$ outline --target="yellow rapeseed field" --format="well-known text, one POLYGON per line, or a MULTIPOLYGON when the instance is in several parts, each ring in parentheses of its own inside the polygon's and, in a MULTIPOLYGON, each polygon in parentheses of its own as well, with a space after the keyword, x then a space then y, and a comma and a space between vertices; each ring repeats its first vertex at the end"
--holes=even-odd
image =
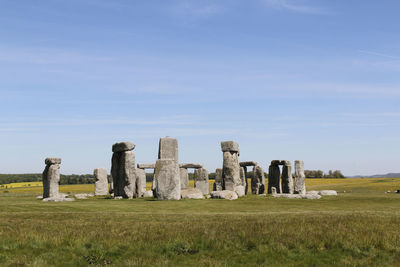
POLYGON ((12 183, 0 185, 0 189, 6 189, 17 188, 34 187, 42 187, 42 182, 23 182, 21 183, 12 183))

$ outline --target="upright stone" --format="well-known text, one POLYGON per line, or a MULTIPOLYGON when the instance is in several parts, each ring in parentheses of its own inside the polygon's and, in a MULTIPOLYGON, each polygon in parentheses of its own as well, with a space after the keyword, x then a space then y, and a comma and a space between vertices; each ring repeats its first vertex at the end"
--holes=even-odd
POLYGON ((45 161, 46 166, 44 171, 42 175, 43 187, 43 198, 58 197, 59 195, 60 170, 61 158, 46 158, 45 161))
POLYGON ((286 161, 282 168, 281 183, 282 189, 282 193, 291 194, 293 194, 293 185, 292 170, 291 166, 290 161, 286 161))
POLYGON ((215 180, 214 185, 213 187, 214 191, 222 191, 223 189, 222 171, 222 169, 221 168, 217 168, 215 174, 215 180))
POLYGON ((178 144, 177 139, 166 137, 164 138, 160 138, 159 147, 158 159, 155 166, 154 176, 153 183, 153 190, 157 198, 163 200, 179 200, 181 197, 181 183, 179 166, 178 159, 178 144))
POLYGON ((240 177, 240 167, 238 157, 239 149, 237 143, 233 141, 226 141, 221 143, 221 147, 223 154, 223 171, 222 175, 223 179, 223 189, 226 190, 235 191, 236 187, 242 186, 242 181, 240 177))
POLYGON ((263 194, 265 190, 265 176, 262 167, 257 165, 253 169, 253 176, 251 180, 251 186, 252 194, 263 194))
POLYGON ((172 159, 160 159, 156 161, 154 177, 155 183, 155 195, 158 199, 163 200, 179 200, 181 197, 181 188, 179 167, 178 163, 172 159))
POLYGON ((142 197, 146 191, 146 174, 144 169, 136 169, 136 175, 137 179, 136 182, 136 187, 137 195, 138 197, 142 197))
POLYGON ((198 189, 202 192, 203 195, 208 195, 209 193, 209 182, 208 171, 204 168, 199 168, 201 169, 196 169, 194 172, 194 179, 195 185, 194 187, 198 189))
POLYGON ((304 161, 300 160, 296 160, 295 163, 295 173, 294 192, 296 194, 306 194, 305 180, 304 165, 304 161))
POLYGON ((135 156, 132 150, 136 147, 133 143, 129 142, 121 142, 113 145, 112 149, 113 151, 111 173, 113 179, 114 193, 114 197, 118 197, 129 198, 138 197, 137 191, 136 180, 137 180, 135 164, 135 156))
POLYGON ((270 194, 272 193, 271 188, 274 187, 276 188, 277 193, 281 193, 280 186, 280 172, 279 165, 273 164, 272 163, 269 167, 268 180, 268 193, 270 194))
POLYGON ((108 195, 109 190, 108 186, 107 171, 105 168, 97 168, 95 169, 94 170, 94 175, 96 180, 95 185, 95 195, 108 195))
POLYGON ((181 189, 184 189, 189 187, 189 179, 188 170, 185 168, 180 168, 180 177, 181 185, 181 189))
POLYGON ((247 181, 245 167, 240 167, 240 176, 242 184, 241 185, 243 186, 244 194, 247 194, 247 181))

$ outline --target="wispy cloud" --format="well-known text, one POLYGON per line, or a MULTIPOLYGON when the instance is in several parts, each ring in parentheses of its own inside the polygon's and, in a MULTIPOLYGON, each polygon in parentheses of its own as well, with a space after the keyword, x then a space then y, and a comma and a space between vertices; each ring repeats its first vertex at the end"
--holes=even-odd
POLYGON ((327 14, 328 12, 326 9, 321 7, 304 4, 300 4, 299 1, 281 0, 262 0, 267 6, 278 9, 286 10, 294 12, 302 13, 315 14, 327 14))
POLYGON ((208 3, 197 1, 184 1, 180 2, 172 8, 172 11, 173 15, 182 16, 187 16, 199 18, 200 17, 208 17, 219 13, 222 11, 222 7, 214 3, 212 3, 208 2, 208 3))
POLYGON ((360 53, 376 56, 381 57, 387 58, 391 59, 400 60, 400 57, 378 52, 365 50, 359 50, 360 53))

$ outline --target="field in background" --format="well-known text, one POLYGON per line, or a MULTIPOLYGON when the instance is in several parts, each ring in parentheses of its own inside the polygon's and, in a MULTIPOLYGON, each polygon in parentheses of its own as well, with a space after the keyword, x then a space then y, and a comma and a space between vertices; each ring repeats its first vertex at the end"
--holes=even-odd
MULTIPOLYGON (((280 266, 284 265, 295 266, 391 266, 400 265, 400 194, 384 192, 400 189, 400 179, 392 178, 369 179, 307 179, 307 190, 333 189, 339 191, 339 196, 324 197, 319 200, 286 199, 249 195, 234 201, 209 199, 203 200, 157 201, 152 199, 113 200, 102 197, 59 203, 45 203, 35 198, 42 193, 41 187, 0 189, 0 262, 6 266, 85 266, 89 265, 136 266, 254 266, 265 265, 280 266)), ((86 185, 60 185, 60 191, 67 193, 93 192, 94 184, 86 185)))

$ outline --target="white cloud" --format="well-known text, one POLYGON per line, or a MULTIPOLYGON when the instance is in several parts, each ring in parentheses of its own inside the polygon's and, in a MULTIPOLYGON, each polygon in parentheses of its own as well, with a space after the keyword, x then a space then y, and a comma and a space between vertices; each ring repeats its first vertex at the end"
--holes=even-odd
POLYGON ((263 0, 263 1, 267 6, 278 9, 286 10, 294 12, 302 13, 317 14, 326 14, 327 10, 323 8, 315 6, 307 5, 303 4, 299 4, 299 1, 281 0, 263 0))

